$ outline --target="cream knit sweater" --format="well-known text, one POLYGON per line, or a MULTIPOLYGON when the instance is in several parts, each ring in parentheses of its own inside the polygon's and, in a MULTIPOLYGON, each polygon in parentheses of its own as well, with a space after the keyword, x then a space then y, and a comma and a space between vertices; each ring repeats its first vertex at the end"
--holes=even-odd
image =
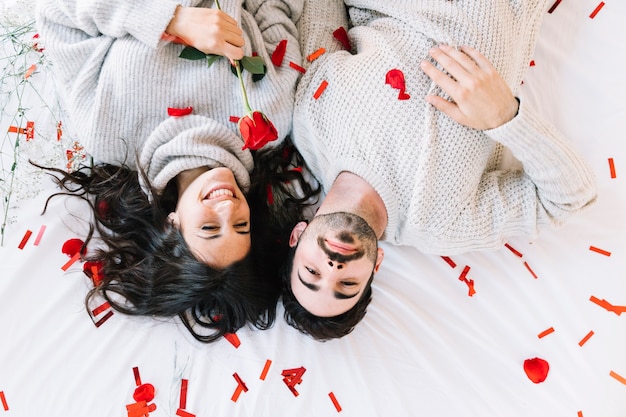
POLYGON ((377 191, 386 205, 389 220, 384 239, 396 244, 413 246, 427 253, 450 255, 472 250, 498 248, 513 235, 535 236, 538 226, 549 223, 558 224, 593 201, 596 195, 595 180, 590 168, 563 136, 522 101, 518 115, 504 126, 488 131, 478 131, 459 125, 424 101, 425 94, 444 94, 419 68, 419 63, 428 57, 429 48, 435 44, 470 45, 485 54, 516 93, 528 68, 542 16, 546 13, 549 1, 527 0, 392 0, 388 1, 347 0, 353 54, 342 50, 341 44, 332 38, 332 31, 347 24, 342 2, 331 0, 307 0, 299 27, 304 56, 323 46, 327 52, 310 65, 299 86, 294 113, 294 141, 314 174, 328 191, 340 171, 350 171, 367 180, 377 191), (398 91, 385 84, 386 73, 395 67, 404 73, 409 100, 398 100, 398 91), (500 170, 504 144, 523 165, 523 170, 500 170), (329 84, 317 100, 313 96, 323 80, 329 84))
MULTIPOLYGON (((46 48, 45 52, 51 59, 62 101, 69 114, 68 127, 96 160, 114 164, 125 163, 134 168, 137 155, 154 186, 160 189, 181 170, 205 166, 227 166, 233 170, 240 186, 247 188, 253 164, 250 151, 241 151, 243 142, 231 117, 244 114, 239 83, 231 71, 229 62, 223 57, 208 68, 206 61, 190 61, 178 57, 184 46, 160 40, 178 5, 205 7, 213 7, 213 1, 199 0, 38 0, 38 27, 46 48), (193 115, 184 117, 168 117, 167 108, 193 108, 193 115)), ((238 21, 245 34, 245 55, 256 53, 265 59, 267 74, 260 82, 252 82, 249 72, 244 73, 250 104, 267 115, 277 128, 280 138, 269 146, 277 146, 291 130, 295 87, 300 74, 289 66, 288 62, 302 63, 295 24, 301 16, 303 0, 222 0, 220 4, 224 11, 238 21), (287 50, 282 66, 276 68, 269 59, 277 44, 283 39, 287 40, 287 50)))

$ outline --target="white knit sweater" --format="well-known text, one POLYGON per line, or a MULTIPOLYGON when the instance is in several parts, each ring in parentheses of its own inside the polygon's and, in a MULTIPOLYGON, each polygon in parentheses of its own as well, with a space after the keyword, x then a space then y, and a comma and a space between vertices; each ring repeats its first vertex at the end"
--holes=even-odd
MULTIPOLYGON (((229 61, 224 57, 208 67, 205 60, 191 61, 178 57, 184 46, 162 41, 161 37, 179 4, 186 6, 212 7, 214 1, 200 0, 38 0, 38 26, 57 79, 59 92, 70 117, 67 126, 96 160, 114 164, 125 163, 134 168, 137 155, 154 186, 160 189, 181 170, 204 166, 228 166, 234 171, 240 187, 247 188, 252 165, 251 152, 241 150, 243 143, 236 124, 229 118, 242 116, 244 110, 238 81, 231 71, 229 61), (193 107, 193 117, 169 118, 167 108, 184 108, 193 107)), ((290 61, 301 64, 296 25, 301 15, 303 0, 222 0, 220 4, 223 10, 239 22, 245 37, 245 55, 256 53, 264 58, 268 72, 261 81, 253 82, 249 73, 244 71, 245 83, 251 106, 265 113, 278 129, 279 139, 267 146, 277 146, 291 131, 295 87, 300 74, 288 65, 290 61), (274 67, 270 58, 278 43, 287 39, 287 49, 282 67, 274 67)))
POLYGON ((308 0, 299 26, 304 56, 322 47, 328 51, 310 65, 299 86, 294 113, 294 140, 313 173, 328 191, 340 171, 350 171, 367 180, 377 191, 386 205, 389 220, 384 239, 396 244, 410 245, 428 253, 450 255, 472 250, 498 248, 513 235, 535 236, 539 226, 548 223, 558 224, 593 201, 596 195, 594 176, 585 162, 561 134, 522 101, 518 115, 504 126, 488 131, 477 131, 460 125, 422 100, 426 94, 446 95, 419 69, 419 63, 428 57, 429 47, 442 43, 471 46, 485 54, 516 93, 528 68, 541 19, 550 1, 528 0, 392 0, 388 1, 347 0, 351 28, 349 32, 354 54, 342 50, 340 43, 333 39, 332 31, 347 24, 341 2, 330 0, 308 0), (386 73, 395 67, 404 73, 409 100, 398 100, 398 91, 385 84, 386 73), (523 170, 501 170, 504 144, 523 165, 523 170), (329 84, 317 100, 312 96, 324 79, 329 84))

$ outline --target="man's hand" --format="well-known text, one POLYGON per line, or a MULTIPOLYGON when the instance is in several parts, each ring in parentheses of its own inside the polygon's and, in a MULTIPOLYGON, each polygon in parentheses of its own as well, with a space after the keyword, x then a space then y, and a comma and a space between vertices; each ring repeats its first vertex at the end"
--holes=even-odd
POLYGON ((438 96, 425 96, 426 101, 459 123, 475 129, 482 130, 495 128, 511 120, 517 114, 519 103, 513 95, 509 87, 493 66, 481 53, 470 47, 463 47, 459 50, 447 45, 431 48, 430 54, 434 60, 438 62, 447 74, 427 61, 421 63, 422 70, 441 88, 451 97, 453 101, 448 101, 438 96))
POLYGON ((234 19, 221 10, 204 8, 178 6, 176 11, 166 30, 167 34, 178 37, 188 45, 208 54, 214 54, 224 56, 232 60, 238 60, 244 57, 243 47, 244 43, 243 33, 234 19))

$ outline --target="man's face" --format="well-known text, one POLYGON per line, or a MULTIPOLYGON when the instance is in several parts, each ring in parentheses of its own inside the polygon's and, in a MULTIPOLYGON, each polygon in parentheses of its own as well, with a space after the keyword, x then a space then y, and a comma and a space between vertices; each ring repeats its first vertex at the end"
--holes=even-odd
POLYGON ((291 287, 294 295, 303 308, 318 317, 331 317, 339 315, 347 311, 355 305, 367 287, 369 279, 373 273, 377 271, 383 258, 383 250, 377 247, 377 237, 369 225, 361 217, 348 213, 338 212, 315 216, 308 226, 304 223, 299 223, 292 232, 290 246, 296 247, 291 274, 291 287))

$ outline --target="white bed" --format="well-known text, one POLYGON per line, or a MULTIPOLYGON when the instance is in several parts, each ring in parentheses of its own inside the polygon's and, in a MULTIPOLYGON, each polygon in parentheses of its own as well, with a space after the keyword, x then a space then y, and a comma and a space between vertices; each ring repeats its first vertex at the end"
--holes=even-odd
MULTIPOLYGON (((56 199, 44 216, 40 215, 44 199, 54 188, 50 181, 30 172, 24 159, 33 155, 46 160, 58 152, 63 159, 71 137, 56 141, 57 121, 41 108, 55 108, 46 67, 36 51, 26 54, 21 66, 26 72, 33 62, 39 66, 26 80, 43 95, 28 93, 25 117, 19 117, 15 100, 5 101, 0 131, 2 135, 3 209, 9 208, 0 255, 0 417, 136 416, 278 416, 579 417, 626 417, 626 313, 626 261, 626 46, 626 3, 620 0, 559 0, 545 19, 538 46, 523 87, 523 94, 587 156, 597 175, 600 194, 596 205, 557 230, 544 230, 536 240, 513 239, 499 251, 467 254, 446 259, 419 253, 411 248, 384 246, 386 257, 374 283, 374 299, 363 322, 348 337, 324 343, 315 342, 287 326, 281 317, 270 331, 239 330, 239 348, 225 339, 209 346, 196 342, 177 321, 129 317, 105 310, 90 318, 82 303, 91 283, 80 260, 63 270, 70 258, 60 250, 69 238, 84 238, 86 208, 71 200, 56 199), (17 122, 35 119, 35 138, 21 144, 17 160, 15 192, 7 204, 7 187, 17 132, 8 132, 17 122), (541 383, 533 383, 524 372, 524 360, 540 357, 549 363, 548 377, 541 383), (132 394, 140 383, 150 383, 156 388, 150 411, 137 404, 132 394), (285 381, 283 370, 296 374, 285 381)), ((4 1, 4 11, 14 11, 20 2, 4 1)), ((23 72, 13 75, 18 82, 25 80, 23 72)), ((33 32, 22 36, 32 43, 33 32)))

